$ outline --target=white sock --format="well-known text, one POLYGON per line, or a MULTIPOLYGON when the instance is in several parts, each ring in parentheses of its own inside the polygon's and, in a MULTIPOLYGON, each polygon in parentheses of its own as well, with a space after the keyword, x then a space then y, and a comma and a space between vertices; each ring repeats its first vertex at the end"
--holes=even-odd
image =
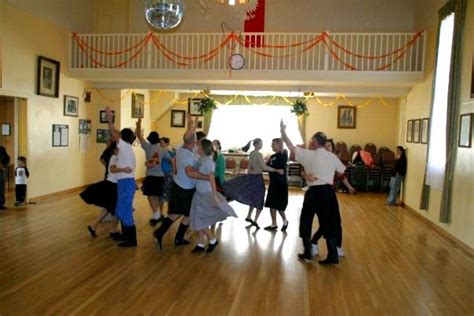
POLYGON ((315 256, 319 254, 319 248, 317 244, 312 243, 312 255, 315 256))
POLYGON ((209 239, 209 243, 213 245, 217 242, 217 239, 215 238, 210 240, 209 239))
POLYGON ((158 211, 154 213, 153 214, 152 218, 156 220, 160 218, 161 216, 161 215, 159 211, 158 211))
POLYGON ((201 243, 198 243, 197 246, 201 248, 205 248, 205 244, 201 243))

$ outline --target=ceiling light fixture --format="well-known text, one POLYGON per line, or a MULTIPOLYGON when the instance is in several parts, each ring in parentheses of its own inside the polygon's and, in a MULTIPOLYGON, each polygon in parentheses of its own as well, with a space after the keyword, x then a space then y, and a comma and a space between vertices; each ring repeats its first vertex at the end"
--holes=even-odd
POLYGON ((174 28, 178 26, 181 22, 183 18, 185 9, 183 0, 145 0, 145 17, 148 23, 153 27, 159 30, 169 30, 174 28))

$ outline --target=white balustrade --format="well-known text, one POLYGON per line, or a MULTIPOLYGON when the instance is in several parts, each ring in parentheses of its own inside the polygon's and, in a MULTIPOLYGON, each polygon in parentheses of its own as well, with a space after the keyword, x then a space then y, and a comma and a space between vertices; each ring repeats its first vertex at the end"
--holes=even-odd
POLYGON ((70 51, 70 67, 74 69, 90 69, 113 68, 145 70, 173 70, 183 69, 223 71, 229 69, 229 57, 233 54, 242 54, 245 60, 243 71, 345 71, 356 70, 365 71, 420 72, 424 70, 425 41, 426 33, 419 33, 256 33, 224 34, 217 33, 135 34, 78 34, 71 36, 70 51), (257 43, 263 44, 267 47, 252 47, 257 43))

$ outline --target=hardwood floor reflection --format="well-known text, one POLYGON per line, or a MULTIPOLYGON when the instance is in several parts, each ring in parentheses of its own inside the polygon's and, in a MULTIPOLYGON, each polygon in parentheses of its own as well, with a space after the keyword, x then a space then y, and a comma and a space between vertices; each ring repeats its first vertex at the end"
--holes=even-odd
MULTIPOLYGON (((191 246, 174 248, 173 241, 178 224, 174 225, 164 240, 164 249, 160 251, 155 247, 151 234, 153 230, 148 223, 150 213, 147 202, 139 192, 136 196, 135 203, 139 246, 135 249, 120 249, 108 237, 107 224, 98 227, 98 238, 92 239, 85 228, 98 210, 83 203, 76 195, 19 208, 12 208, 0 212, 0 315, 48 314, 63 315, 75 314, 132 315, 140 314, 167 315, 301 315, 318 314, 337 315, 388 314, 411 315, 465 315, 474 313, 474 267, 472 258, 466 256, 437 235, 428 227, 401 208, 385 207, 385 196, 376 194, 338 195, 343 219, 345 256, 337 267, 322 267, 316 261, 308 263, 298 261, 295 256, 301 249, 297 226, 303 195, 299 190, 291 192, 287 212, 290 223, 287 232, 270 232, 248 227, 244 219, 248 208, 237 203, 232 203, 240 217, 231 219, 218 226, 220 244, 212 255, 191 255, 191 246)), ((270 223, 270 215, 267 209, 258 221, 262 228, 270 223)), ((320 241, 321 257, 326 256, 326 246, 320 241)))

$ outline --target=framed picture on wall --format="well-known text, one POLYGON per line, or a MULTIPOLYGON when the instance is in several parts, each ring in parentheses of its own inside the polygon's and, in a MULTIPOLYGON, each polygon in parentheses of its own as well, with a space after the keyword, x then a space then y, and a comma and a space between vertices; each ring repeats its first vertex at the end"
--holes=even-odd
POLYGON ((110 137, 110 130, 108 129, 97 129, 96 140, 97 143, 107 143, 107 142, 110 137))
MULTIPOLYGON (((107 117, 106 115, 106 111, 102 110, 100 112, 100 123, 108 123, 107 117)), ((112 111, 113 115, 112 119, 112 123, 115 123, 115 111, 112 111)))
POLYGON ((143 94, 140 94, 132 93, 132 118, 143 118, 144 116, 144 102, 145 98, 143 94))
POLYGON ((461 147, 470 148, 472 144, 472 134, 473 126, 472 122, 474 114, 474 113, 470 113, 468 114, 462 114, 460 117, 459 138, 458 146, 461 147))
POLYGON ((338 115, 337 128, 355 129, 356 127, 356 107, 350 106, 338 106, 338 115))
POLYGON ((81 119, 79 119, 79 134, 91 134, 91 120, 81 119))
POLYGON ((192 116, 202 116, 203 114, 200 105, 202 99, 200 98, 189 98, 188 101, 188 113, 192 116))
POLYGON ((406 138, 406 142, 409 143, 413 142, 413 120, 408 120, 407 123, 406 138))
POLYGON ((78 112, 79 98, 77 97, 69 96, 65 95, 64 98, 64 116, 72 116, 76 117, 78 116, 78 112))
POLYGON ((10 136, 11 134, 11 125, 7 123, 3 123, 2 126, 1 135, 4 136, 10 136))
POLYGON ((68 146, 69 126, 67 125, 57 124, 53 124, 52 127, 52 146, 55 147, 66 147, 68 146))
POLYGON ((427 144, 428 143, 429 127, 429 118, 425 118, 421 120, 421 138, 420 142, 423 144, 427 144))
POLYGON ((420 143, 420 134, 421 120, 419 119, 415 119, 413 123, 413 143, 420 143))
POLYGON ((59 89, 60 67, 60 62, 41 56, 38 57, 37 74, 37 89, 36 93, 39 95, 58 98, 59 94, 59 89))
POLYGON ((171 127, 184 127, 185 125, 185 121, 186 111, 182 110, 172 110, 171 113, 171 127))

